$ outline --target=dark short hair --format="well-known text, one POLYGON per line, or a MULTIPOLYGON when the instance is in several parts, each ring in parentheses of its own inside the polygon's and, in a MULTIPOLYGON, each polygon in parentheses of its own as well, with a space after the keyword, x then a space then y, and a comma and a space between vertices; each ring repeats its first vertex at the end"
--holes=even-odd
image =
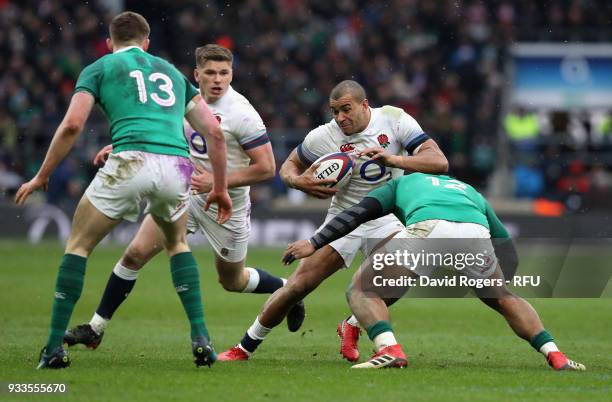
POLYGON ((109 31, 112 42, 122 44, 134 42, 141 42, 149 37, 150 31, 149 24, 143 16, 137 13, 129 11, 125 11, 115 16, 110 23, 109 31))
POLYGON ((196 59, 196 66, 201 67, 208 61, 226 61, 232 63, 233 59, 233 55, 231 51, 224 47, 217 44, 209 44, 197 48, 195 53, 196 59))
POLYGON ((360 102, 366 99, 366 93, 364 89, 360 84, 353 80, 344 80, 335 86, 332 90, 330 94, 330 100, 337 100, 343 96, 348 95, 352 96, 356 101, 360 102))

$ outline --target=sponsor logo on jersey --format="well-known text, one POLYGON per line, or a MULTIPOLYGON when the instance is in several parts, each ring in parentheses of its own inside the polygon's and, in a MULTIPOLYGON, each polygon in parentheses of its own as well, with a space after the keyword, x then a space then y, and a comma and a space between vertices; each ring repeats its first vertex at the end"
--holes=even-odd
POLYGON ((352 143, 347 143, 340 146, 340 151, 343 152, 350 152, 355 150, 355 145, 352 143))
POLYGON ((385 148, 390 145, 389 139, 387 135, 385 134, 382 134, 378 135, 377 139, 379 143, 382 148, 385 148))

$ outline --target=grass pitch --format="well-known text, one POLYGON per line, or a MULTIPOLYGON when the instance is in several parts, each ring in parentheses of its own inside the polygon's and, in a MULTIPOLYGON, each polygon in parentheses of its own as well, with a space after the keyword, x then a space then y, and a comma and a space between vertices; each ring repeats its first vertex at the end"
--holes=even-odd
MULTIPOLYGON (((249 362, 217 363, 211 368, 196 369, 191 360, 188 322, 173 288, 166 258, 160 255, 143 271, 130 297, 115 315, 99 348, 94 352, 81 347, 71 348, 72 368, 59 371, 36 371, 37 356, 47 336, 54 282, 63 247, 55 243, 32 246, 14 242, 0 242, 0 400, 149 401, 156 400, 247 401, 377 400, 448 401, 609 401, 612 393, 612 299, 540 299, 531 300, 562 350, 587 366, 587 373, 554 372, 546 366, 543 357, 511 333, 502 318, 475 299, 406 299, 392 307, 396 335, 409 357, 409 368, 402 370, 350 371, 350 364, 340 358, 335 330, 337 322, 349 313, 343 294, 353 271, 338 272, 306 299, 307 319, 299 333, 288 333, 285 324, 276 328, 249 362), (7 383, 67 383, 68 393, 60 395, 8 394, 7 383)), ((202 284, 207 320, 217 351, 222 351, 238 342, 259 311, 267 296, 226 293, 218 284, 210 250, 194 250, 202 272, 202 284)), ((109 274, 123 248, 103 247, 95 251, 89 261, 84 291, 73 315, 71 326, 88 321, 96 307, 109 274)), ((264 267, 277 274, 288 275, 291 269, 280 266, 280 250, 253 249, 249 253, 248 265, 264 267)), ((365 335, 361 343, 361 357, 369 357, 372 345, 365 335)))

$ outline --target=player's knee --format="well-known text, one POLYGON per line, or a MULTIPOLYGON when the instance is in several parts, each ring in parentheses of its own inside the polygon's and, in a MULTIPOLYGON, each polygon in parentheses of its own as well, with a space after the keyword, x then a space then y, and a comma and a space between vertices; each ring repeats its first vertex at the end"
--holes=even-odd
POLYGON ((244 289, 244 284, 241 283, 239 276, 233 277, 223 276, 219 276, 218 280, 224 290, 231 292, 242 292, 244 289))
POLYGON ((137 248, 130 247, 125 253, 122 258, 122 265, 130 269, 135 270, 139 270, 144 265, 145 261, 145 256, 143 252, 137 248))

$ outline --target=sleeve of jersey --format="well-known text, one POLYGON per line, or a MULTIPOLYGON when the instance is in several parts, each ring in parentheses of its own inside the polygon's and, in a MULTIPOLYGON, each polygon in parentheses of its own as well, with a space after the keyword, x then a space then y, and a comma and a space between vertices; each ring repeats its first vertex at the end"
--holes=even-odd
POLYGON ((486 213, 487 220, 490 228, 491 238, 496 239, 508 239, 510 238, 509 234, 504 226, 499 219, 490 205, 487 200, 483 198, 485 203, 486 213))
POLYGON ((316 250, 348 234, 365 222, 376 219, 385 215, 379 201, 375 198, 367 196, 361 202, 342 212, 331 220, 316 234, 309 240, 316 250))
POLYGON ((197 88, 191 84, 191 83, 184 75, 183 77, 185 84, 185 98, 184 102, 185 106, 185 114, 187 114, 195 105, 196 104, 191 102, 195 96, 199 95, 199 92, 197 88))
POLYGON ((91 64, 83 69, 78 78, 77 82, 75 86, 74 93, 85 91, 90 93, 98 103, 99 97, 99 93, 100 81, 102 74, 102 61, 98 61, 92 64, 91 64))
POLYGON ((518 268, 519 260, 515 246, 507 231, 486 199, 482 196, 485 206, 485 211, 491 234, 491 241, 494 247, 495 254, 499 262, 502 271, 506 280, 511 280, 514 276, 518 268))
POLYGON ((317 159, 325 154, 322 150, 318 149, 317 138, 318 137, 317 131, 311 131, 305 138, 303 142, 297 146, 296 151, 298 156, 300 160, 304 165, 309 166, 313 164, 317 159))
POLYGON ((266 128, 260 116, 255 113, 244 115, 236 132, 238 137, 237 139, 243 150, 250 150, 269 143, 270 141, 266 128))
POLYGON ((415 151, 419 146, 430 138, 423 130, 416 120, 408 114, 404 112, 400 117, 397 124, 397 135, 402 145, 409 155, 413 155, 415 151))

